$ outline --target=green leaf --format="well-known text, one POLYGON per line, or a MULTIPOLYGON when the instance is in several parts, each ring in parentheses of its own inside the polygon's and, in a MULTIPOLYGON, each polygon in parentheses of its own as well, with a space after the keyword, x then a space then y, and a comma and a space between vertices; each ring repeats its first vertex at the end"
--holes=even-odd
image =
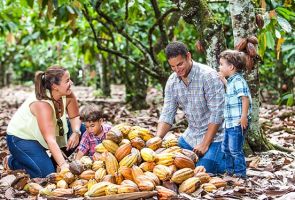
POLYGON ((266 34, 266 44, 268 48, 273 49, 274 49, 275 41, 271 32, 267 31, 266 34))
POLYGON ((279 16, 277 16, 277 20, 279 24, 282 28, 283 29, 288 33, 290 33, 292 29, 292 28, 289 22, 285 19, 279 16))
POLYGON ((34 2, 34 0, 26 0, 28 5, 32 8, 33 8, 34 2))
POLYGON ((287 9, 282 7, 278 7, 277 9, 276 7, 276 11, 286 19, 289 20, 293 17, 295 17, 295 12, 293 12, 287 9))
POLYGON ((288 99, 287 102, 287 106, 293 106, 294 102, 294 95, 292 94, 290 94, 288 99))

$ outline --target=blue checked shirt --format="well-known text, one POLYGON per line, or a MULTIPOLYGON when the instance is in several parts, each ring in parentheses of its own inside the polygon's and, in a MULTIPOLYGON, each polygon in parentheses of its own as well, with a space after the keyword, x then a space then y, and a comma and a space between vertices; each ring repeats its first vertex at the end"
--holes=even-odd
MULTIPOLYGON (((224 87, 216 71, 208 66, 199 63, 193 62, 193 66, 188 76, 188 85, 186 86, 184 82, 179 78, 175 72, 171 74, 166 84, 164 103, 159 122, 164 122, 172 125, 174 121, 176 113, 178 107, 182 109, 184 112, 188 121, 188 127, 182 135, 187 143, 192 147, 194 147, 202 142, 204 136, 207 131, 209 123, 218 124, 223 124, 224 95, 224 87)), ((221 125, 214 139, 214 142, 218 142, 223 140, 223 129, 221 125)))
POLYGON ((252 103, 251 94, 248 86, 247 83, 240 73, 236 73, 227 79, 227 86, 225 98, 225 106, 224 113, 225 123, 225 127, 228 128, 234 127, 239 125, 242 113, 242 96, 247 96, 249 99, 249 103, 248 118, 250 118, 250 114, 252 111, 252 103))

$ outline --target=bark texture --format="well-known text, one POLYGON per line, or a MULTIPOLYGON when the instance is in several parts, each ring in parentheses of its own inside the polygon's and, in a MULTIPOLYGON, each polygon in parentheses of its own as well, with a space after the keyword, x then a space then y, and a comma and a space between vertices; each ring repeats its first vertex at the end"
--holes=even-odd
POLYGON ((216 19, 214 17, 211 11, 208 6, 207 1, 203 0, 176 0, 174 1, 181 10, 181 14, 183 18, 187 23, 192 24, 196 27, 197 31, 201 34, 202 42, 204 45, 204 49, 206 49, 206 60, 208 65, 217 70, 219 65, 218 58, 219 54, 225 49, 225 38, 222 30, 222 26, 220 22, 216 19))
MULTIPOLYGON (((250 128, 247 140, 251 149, 254 151, 263 151, 273 149, 273 147, 267 140, 263 132, 260 128, 259 121, 259 116, 260 98, 259 93, 260 89, 259 87, 260 83, 259 80, 258 65, 256 65, 253 70, 249 73, 245 73, 245 77, 251 91, 252 99, 252 111, 250 128)), ((255 11, 253 6, 250 0, 229 0, 229 6, 231 15, 233 31, 235 45, 242 38, 246 38, 252 35, 256 35, 256 31, 257 29, 255 21, 255 11)))

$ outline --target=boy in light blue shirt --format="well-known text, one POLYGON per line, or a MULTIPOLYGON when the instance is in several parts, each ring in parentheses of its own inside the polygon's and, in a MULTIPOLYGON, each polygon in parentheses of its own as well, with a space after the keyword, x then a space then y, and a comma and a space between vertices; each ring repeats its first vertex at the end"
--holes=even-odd
POLYGON ((252 103, 251 94, 247 83, 243 77, 240 73, 245 68, 246 62, 246 54, 235 50, 225 50, 220 55, 220 73, 226 86, 225 103, 224 113, 225 125, 225 134, 223 143, 222 148, 225 154, 226 162, 226 170, 227 174, 236 176, 241 177, 246 177, 246 165, 243 147, 245 136, 246 131, 249 125, 250 114, 252 111, 251 105, 252 103))

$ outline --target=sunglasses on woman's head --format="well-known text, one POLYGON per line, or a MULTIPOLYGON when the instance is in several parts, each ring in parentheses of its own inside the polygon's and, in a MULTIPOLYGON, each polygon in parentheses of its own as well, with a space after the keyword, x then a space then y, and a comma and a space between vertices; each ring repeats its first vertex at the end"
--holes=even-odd
POLYGON ((64 131, 63 124, 62 120, 59 118, 58 120, 57 118, 57 123, 59 131, 59 136, 63 136, 64 135, 64 131))

